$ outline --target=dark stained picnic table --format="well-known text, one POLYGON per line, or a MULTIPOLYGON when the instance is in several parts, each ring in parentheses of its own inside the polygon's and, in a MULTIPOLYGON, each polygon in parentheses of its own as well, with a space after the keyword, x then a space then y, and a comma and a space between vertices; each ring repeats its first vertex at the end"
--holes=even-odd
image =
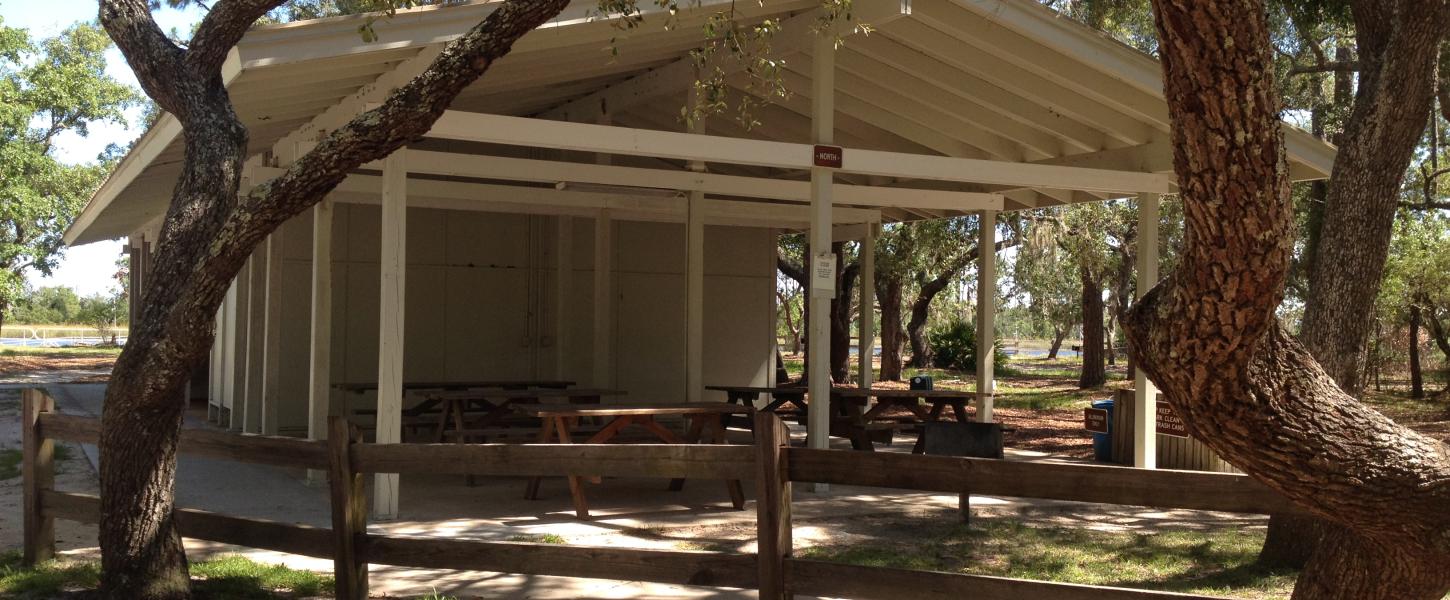
POLYGON ((587 404, 599 404, 603 396, 624 396, 626 391, 610 389, 573 388, 537 388, 533 389, 480 389, 425 392, 428 401, 443 405, 434 440, 441 443, 447 434, 446 430, 451 418, 457 441, 464 442, 469 437, 485 437, 489 434, 487 428, 497 424, 511 413, 511 407, 525 403, 537 404, 543 399, 562 399, 560 406, 587 404), (465 414, 470 405, 481 403, 487 405, 484 414, 475 418, 465 426, 465 414))
MULTIPOLYGON (((482 389, 518 390, 533 389, 563 389, 575 385, 574 381, 560 380, 477 380, 473 381, 416 381, 404 382, 403 387, 404 392, 434 391, 462 391, 482 389)), ((346 393, 362 393, 379 389, 377 382, 332 383, 332 388, 346 393)), ((438 404, 437 400, 428 399, 403 411, 403 416, 417 416, 426 412, 438 404)), ((365 411, 353 411, 357 414, 369 414, 365 411)))
MULTIPOLYGON (((606 444, 628 425, 636 425, 649 431, 665 444, 726 444, 724 419, 726 415, 750 414, 752 408, 717 402, 693 403, 662 403, 616 404, 595 406, 551 405, 546 404, 514 405, 513 409, 522 414, 543 419, 543 427, 539 436, 539 443, 550 443, 554 437, 561 445, 574 443, 569 430, 582 418, 607 418, 610 422, 588 439, 585 444, 606 444), (690 425, 684 438, 657 422, 655 417, 664 415, 683 416, 690 420, 690 425)), ((582 519, 590 516, 583 490, 583 477, 570 475, 567 479, 577 516, 582 519)), ((737 510, 744 509, 743 489, 739 480, 729 480, 725 483, 733 505, 737 510)), ((541 477, 530 478, 524 494, 527 499, 538 499, 541 477)), ((684 479, 673 479, 669 489, 676 491, 683 488, 684 479)), ((598 483, 598 477, 590 477, 591 482, 598 483)))
MULTIPOLYGON (((726 393, 728 403, 736 404, 747 407, 755 408, 755 402, 764 394, 770 395, 772 401, 757 410, 771 412, 778 412, 785 404, 789 403, 796 408, 800 419, 804 420, 807 410, 805 398, 809 388, 792 386, 784 387, 709 385, 704 389, 714 391, 720 391, 726 393)), ((746 418, 745 427, 753 427, 753 422, 746 418)))
POLYGON ((835 387, 832 392, 832 404, 837 414, 831 426, 852 440, 853 448, 870 451, 875 450, 869 435, 873 431, 891 431, 915 427, 918 437, 912 453, 923 454, 924 446, 920 424, 940 420, 948 405, 952 409, 957 422, 968 422, 966 403, 976 397, 975 392, 948 390, 925 390, 835 387), (886 414, 894 408, 906 409, 912 417, 906 421, 886 414), (876 403, 868 408, 869 400, 874 398, 876 403))

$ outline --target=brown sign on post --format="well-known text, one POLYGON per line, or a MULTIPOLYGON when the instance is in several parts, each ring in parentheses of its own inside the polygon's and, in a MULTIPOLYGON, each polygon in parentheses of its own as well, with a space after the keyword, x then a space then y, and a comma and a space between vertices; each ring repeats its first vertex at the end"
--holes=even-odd
POLYGON ((835 168, 841 168, 843 164, 843 148, 838 146, 822 145, 815 145, 813 155, 813 164, 818 167, 835 168))
POLYGON ((1189 438, 1185 422, 1180 418, 1168 403, 1160 401, 1156 403, 1156 429, 1158 434, 1182 438, 1189 438))
POLYGON ((1086 408, 1084 411, 1084 427, 1087 431, 1099 433, 1109 433, 1108 411, 1104 409, 1092 408, 1086 408))

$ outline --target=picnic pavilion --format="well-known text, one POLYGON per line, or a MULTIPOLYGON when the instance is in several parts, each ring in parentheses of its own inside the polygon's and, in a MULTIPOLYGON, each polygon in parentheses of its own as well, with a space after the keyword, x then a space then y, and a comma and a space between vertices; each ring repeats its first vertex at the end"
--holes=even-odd
MULTIPOLYGON (((771 0, 733 4, 744 23, 778 19, 782 28, 771 44, 790 97, 765 99, 750 130, 726 115, 687 127, 679 117, 698 75, 689 51, 701 45, 701 24, 727 2, 707 0, 678 14, 673 28, 653 3, 641 1, 646 23, 625 33, 593 11, 596 0, 578 0, 553 21, 526 36, 439 120, 424 140, 351 174, 328 198, 274 233, 238 275, 219 313, 211 364, 195 378, 218 421, 238 431, 323 438, 328 412, 375 409, 378 443, 399 441, 409 381, 552 380, 627 391, 629 401, 702 402, 708 384, 775 386, 775 247, 781 232, 809 232, 812 267, 810 345, 828 346, 827 306, 834 286, 828 246, 835 240, 862 243, 861 305, 873 304, 872 249, 882 223, 978 215, 982 247, 993 246, 999 212, 1136 196, 1140 212, 1139 293, 1156 281, 1158 196, 1174 192, 1168 113, 1157 61, 1029 0, 858 0, 852 14, 870 33, 837 25, 843 45, 815 32, 819 0, 771 0)), ((459 6, 416 8, 377 21, 371 42, 358 34, 363 15, 255 27, 230 53, 223 77, 252 138, 242 185, 267 181, 318 140, 423 70, 444 46, 495 8, 496 1, 459 6)), ((180 124, 163 113, 99 189, 64 238, 71 246, 126 236, 139 291, 179 169, 183 147, 180 124)), ((1325 178, 1335 149, 1286 124, 1284 132, 1294 180, 1325 178)), ((977 269, 979 343, 991 344, 996 276, 994 253, 984 252, 977 269)), ((1153 391, 1139 372, 1135 465, 1153 467, 1153 391)), ((992 421, 992 351, 979 351, 975 419, 992 421)), ((378 475, 373 506, 380 517, 397 513, 397 475, 378 475)), ((751 93, 750 77, 736 61, 715 61, 737 94, 751 93)), ((830 402, 826 360, 817 360, 809 377, 813 402, 830 402)), ((828 412, 810 410, 810 444, 825 445, 828 412)), ((861 386, 871 386, 871 333, 861 337, 861 386)), ((859 331, 874 332, 871 310, 863 310, 859 331)))

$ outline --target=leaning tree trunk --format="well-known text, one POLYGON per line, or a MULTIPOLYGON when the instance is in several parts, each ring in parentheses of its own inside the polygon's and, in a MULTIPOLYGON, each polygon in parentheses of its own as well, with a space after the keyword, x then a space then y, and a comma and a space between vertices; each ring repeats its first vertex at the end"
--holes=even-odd
MULTIPOLYGON (((1316 551, 1295 592, 1295 598, 1438 599, 1450 588, 1449 513, 1443 509, 1450 496, 1450 447, 1399 425, 1349 396, 1275 320, 1293 247, 1293 218, 1264 5, 1232 0, 1154 0, 1173 138, 1174 162, 1187 218, 1179 268, 1136 305, 1125 323, 1140 365, 1195 435, 1231 463, 1281 493, 1313 515, 1333 522, 1338 532, 1316 551)), ((1438 18, 1404 24, 1417 36, 1446 25, 1438 18)), ((1316 272, 1331 267, 1320 259, 1316 272)), ((1326 234, 1324 244, 1339 243, 1326 234)))
POLYGON ((1420 399, 1424 398, 1424 390, 1420 351, 1421 309, 1418 303, 1411 302, 1409 308, 1408 341, 1409 349, 1409 366, 1411 381, 1411 398, 1420 399))
POLYGON ((877 291, 880 308, 881 351, 882 361, 880 380, 885 381, 900 381, 902 377, 902 365, 901 352, 903 344, 904 332, 901 327, 902 282, 899 276, 887 276, 877 277, 877 291))
POLYGON ((1084 269, 1081 271, 1082 289, 1082 311, 1083 315, 1082 362, 1079 383, 1081 389, 1095 388, 1104 385, 1106 381, 1106 370, 1104 362, 1104 305, 1101 285, 1088 270, 1084 269))
POLYGON ((153 21, 146 0, 101 0, 100 21, 125 56, 148 95, 183 125, 184 152, 180 172, 162 227, 142 310, 116 363, 103 407, 99 444, 101 504, 99 534, 102 555, 101 594, 111 600, 188 598, 189 578, 185 555, 174 519, 174 480, 185 383, 193 370, 206 361, 213 339, 216 312, 230 281, 259 242, 287 220, 317 203, 355 168, 387 155, 424 134, 462 90, 475 81, 523 35, 561 12, 568 0, 509 1, 501 4, 481 22, 449 44, 422 75, 390 94, 382 104, 323 136, 315 148, 292 163, 281 175, 238 196, 243 159, 247 157, 248 133, 233 110, 220 74, 230 50, 253 23, 284 0, 233 0, 215 3, 199 23, 186 49, 175 45, 153 21))
POLYGON ((1070 328, 1061 328, 1054 325, 1054 335, 1046 357, 1047 360, 1055 360, 1058 354, 1070 328))
POLYGON ((906 330, 912 354, 909 365, 914 368, 929 368, 931 364, 931 350, 925 326, 929 316, 931 298, 936 294, 925 296, 920 293, 910 307, 910 315, 906 330))
MULTIPOLYGON (((1445 2, 1356 0, 1353 4, 1360 68, 1351 112, 1337 141, 1339 146, 1322 211, 1311 212, 1311 235, 1308 291, 1299 339, 1330 376, 1350 395, 1358 397, 1364 389, 1366 348, 1393 227, 1402 180, 1432 110, 1436 64, 1447 18, 1445 2)), ((1271 520, 1269 541, 1319 538, 1320 530, 1281 522, 1277 516, 1271 520)), ((1276 562, 1303 565, 1311 558, 1299 543, 1283 548, 1266 545, 1263 554, 1278 556, 1276 562)), ((1350 77, 1336 77, 1336 102, 1342 105, 1350 90, 1350 77)), ((1349 53, 1342 46, 1337 57, 1349 53)))

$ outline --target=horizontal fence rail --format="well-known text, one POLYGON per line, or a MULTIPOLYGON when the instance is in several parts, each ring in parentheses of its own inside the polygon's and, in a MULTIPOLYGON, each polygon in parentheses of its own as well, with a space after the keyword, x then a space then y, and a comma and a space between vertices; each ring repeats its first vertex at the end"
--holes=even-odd
MULTIPOLYGON (((182 453, 273 466, 325 469, 328 464, 327 443, 288 437, 242 434, 210 429, 183 428, 180 435, 178 451, 182 453)), ((46 438, 92 444, 98 443, 100 435, 100 420, 93 418, 45 412, 39 417, 40 434, 46 438)))
POLYGON ((582 475, 717 479, 755 479, 754 448, 749 446, 648 444, 644 445, 598 444, 354 444, 352 451, 353 468, 360 473, 429 473, 504 476, 549 476, 582 475))
POLYGON ((987 576, 864 566, 792 558, 785 561, 786 587, 792 593, 863 600, 897 600, 905 597, 914 600, 1011 600, 1034 599, 1069 600, 1222 600, 1216 597, 1124 588, 1061 583, 987 576))
MULTIPOLYGON (((762 599, 781 600, 793 593, 869 599, 970 597, 979 600, 1036 597, 1072 600, 1212 600, 1207 596, 842 564, 792 558, 791 483, 795 481, 1246 513, 1292 513, 1300 511, 1270 489, 1243 475, 1135 469, 1120 467, 793 448, 781 421, 771 412, 755 415, 755 445, 421 444, 364 444, 357 428, 333 416, 327 442, 196 429, 181 430, 179 451, 214 458, 285 467, 327 470, 333 527, 323 528, 178 508, 174 514, 182 536, 334 560, 337 598, 366 599, 368 564, 757 589, 762 599), (364 472, 540 476, 587 475, 639 477, 754 480, 757 484, 757 554, 632 549, 515 542, 389 536, 368 534, 364 472)), ((99 497, 53 490, 54 439, 96 444, 101 432, 99 419, 55 414, 52 400, 38 389, 23 392, 25 559, 29 565, 54 555, 54 518, 95 524, 101 515, 99 497)))
POLYGON ((369 536, 363 547, 363 555, 370 562, 406 567, 488 571, 519 574, 608 579, 686 585, 744 588, 756 588, 756 561, 754 555, 696 551, 680 551, 571 546, 539 543, 369 536))
POLYGON ((1303 511, 1270 488, 1246 475, 1188 471, 1150 470, 1100 465, 1009 461, 990 459, 792 448, 784 448, 789 478, 793 481, 1030 498, 1257 514, 1295 514, 1303 511))
MULTIPOLYGON (((331 529, 261 519, 237 517, 196 509, 179 508, 174 512, 178 528, 182 536, 192 538, 319 558, 333 558, 333 538, 331 529)), ((100 516, 100 499, 93 495, 52 491, 44 491, 41 496, 41 505, 48 516, 89 524, 98 524, 100 516)))

